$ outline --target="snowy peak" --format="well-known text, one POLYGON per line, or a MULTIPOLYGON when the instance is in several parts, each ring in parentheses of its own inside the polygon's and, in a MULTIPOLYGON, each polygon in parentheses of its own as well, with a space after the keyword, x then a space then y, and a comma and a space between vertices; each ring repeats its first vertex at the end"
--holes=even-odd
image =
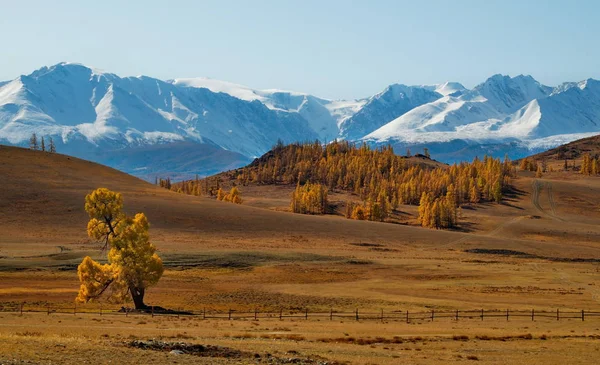
POLYGON ((475 95, 480 95, 484 97, 495 107, 501 112, 513 112, 533 100, 543 98, 547 96, 552 92, 552 88, 543 85, 536 81, 533 77, 521 75, 512 78, 504 75, 496 74, 489 78, 483 83, 474 88, 475 95))
POLYGON ((399 117, 413 109, 421 105, 426 104, 438 99, 442 98, 442 95, 436 92, 420 86, 408 86, 400 84, 394 84, 389 86, 381 92, 370 98, 360 110, 342 124, 340 134, 343 138, 350 139, 358 139, 368 134, 372 131, 399 117))
POLYGON ((197 88, 205 88, 216 93, 225 93, 240 99, 248 101, 252 101, 256 100, 263 101, 263 98, 254 91, 248 87, 241 85, 225 81, 216 80, 204 77, 197 78, 185 78, 170 80, 166 81, 172 84, 178 86, 197 88))
POLYGON ((446 83, 431 85, 422 85, 421 87, 429 90, 434 91, 444 96, 452 95, 457 96, 463 92, 467 90, 461 83, 455 82, 444 82, 446 83))
POLYGON ((567 82, 560 85, 553 89, 552 96, 560 93, 569 91, 571 89, 575 88, 581 91, 587 90, 596 93, 600 92, 600 81, 591 78, 578 82, 567 82))

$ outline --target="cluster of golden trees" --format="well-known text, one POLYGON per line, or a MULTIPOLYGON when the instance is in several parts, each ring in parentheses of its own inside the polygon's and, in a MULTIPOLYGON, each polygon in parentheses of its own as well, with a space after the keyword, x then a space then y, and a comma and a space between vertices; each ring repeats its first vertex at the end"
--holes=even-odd
MULTIPOLYGON (((523 159, 522 159, 519 165, 519 169, 522 171, 527 171, 536 172, 535 176, 536 178, 540 178, 543 176, 543 172, 546 172, 547 168, 545 160, 544 162, 543 160, 541 165, 537 163, 537 161, 532 158, 525 158, 523 159)), ((566 171, 566 166, 565 169, 566 171)))
POLYGON ((451 184, 448 188, 445 196, 433 198, 429 193, 423 191, 419 205, 419 221, 423 227, 434 228, 438 229, 443 228, 451 228, 456 226, 458 219, 458 213, 457 198, 454 186, 451 184))
POLYGON ((305 144, 294 144, 282 147, 278 146, 264 158, 257 160, 249 167, 239 170, 237 178, 243 185, 252 182, 260 184, 271 184, 275 183, 292 184, 309 182, 323 184, 331 190, 335 189, 351 191, 359 195, 364 202, 375 202, 385 198, 395 210, 398 204, 418 204, 423 191, 431 193, 434 198, 445 195, 448 186, 453 183, 457 191, 457 203, 461 204, 470 201, 471 192, 476 191, 481 200, 501 200, 503 188, 507 186, 512 172, 512 166, 507 158, 504 162, 486 156, 483 160, 476 159, 471 163, 463 163, 447 167, 433 168, 407 164, 404 158, 395 155, 391 147, 372 149, 365 145, 357 146, 341 140, 324 146, 319 143, 305 144))
POLYGON ((291 203, 290 205, 292 212, 304 214, 326 214, 328 206, 327 192, 327 188, 321 184, 317 183, 312 184, 308 182, 303 185, 297 184, 295 191, 292 194, 291 203))
MULTIPOLYGON (((503 161, 486 156, 482 159, 476 159, 472 162, 436 167, 424 164, 410 163, 403 157, 395 155, 391 146, 373 149, 364 144, 359 146, 345 141, 335 141, 325 146, 317 141, 313 143, 278 144, 271 151, 248 166, 231 172, 226 176, 243 186, 250 184, 296 184, 296 190, 293 194, 291 204, 292 211, 306 213, 322 213, 327 211, 327 191, 338 190, 353 192, 360 198, 361 204, 347 203, 346 218, 383 221, 402 204, 419 205, 425 192, 432 202, 429 210, 441 211, 430 216, 445 216, 442 211, 452 210, 463 204, 484 201, 500 201, 514 171, 508 158, 503 161), (450 185, 453 189, 453 203, 447 200, 450 185), (441 209, 450 205, 454 207, 441 209)), ((225 194, 220 190, 220 177, 197 179, 172 184, 169 179, 156 181, 160 186, 191 195, 210 195, 224 198, 225 194)), ((429 219, 424 225, 430 227, 450 227, 456 224, 456 214, 452 213, 453 219, 435 219, 432 225, 429 219)))
POLYGON ((221 188, 221 179, 218 177, 200 179, 197 175, 195 179, 178 182, 173 183, 170 178, 156 178, 155 184, 166 189, 180 193, 197 196, 207 195, 208 196, 216 196, 221 188))
POLYGON ((600 172, 600 159, 598 158, 593 158, 589 153, 585 153, 583 156, 581 168, 580 173, 586 175, 598 175, 600 172))
POLYGON ((540 167, 536 161, 532 158, 525 158, 520 161, 519 168, 522 171, 527 171, 536 172, 540 167))
POLYGON ((236 177, 240 184, 256 183, 261 184, 320 184, 331 190, 337 189, 357 193, 363 204, 347 204, 346 217, 356 219, 383 220, 401 204, 419 204, 424 192, 429 194, 434 205, 437 198, 443 198, 447 195, 449 185, 454 187, 454 207, 467 203, 477 203, 481 201, 500 201, 504 190, 509 184, 513 169, 509 160, 502 161, 487 156, 482 160, 476 159, 472 162, 434 168, 417 164, 408 164, 403 157, 395 155, 391 146, 373 149, 365 145, 357 146, 345 141, 337 141, 324 146, 319 143, 279 145, 272 151, 246 168, 238 170, 236 177))
POLYGON ((383 198, 376 201, 370 200, 362 204, 351 202, 347 202, 346 206, 345 217, 349 219, 361 220, 382 221, 389 217, 392 209, 389 202, 383 198))
POLYGON ((216 196, 217 200, 222 201, 231 202, 237 204, 242 204, 241 192, 236 186, 232 187, 228 194, 222 188, 220 178, 208 178, 201 180, 197 177, 193 180, 183 181, 175 183, 172 183, 170 178, 163 179, 161 178, 156 178, 155 184, 166 189, 180 193, 197 196, 205 195, 212 196, 216 196))
POLYGON ((243 200, 242 201, 240 190, 236 187, 232 187, 232 188, 229 193, 226 194, 221 188, 218 189, 217 194, 217 200, 222 201, 229 202, 237 204, 242 204, 243 200))

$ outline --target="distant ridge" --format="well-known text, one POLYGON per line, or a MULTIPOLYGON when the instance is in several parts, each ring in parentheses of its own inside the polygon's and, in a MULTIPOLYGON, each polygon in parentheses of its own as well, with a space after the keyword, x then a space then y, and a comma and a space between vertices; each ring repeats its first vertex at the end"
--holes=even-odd
POLYGON ((565 83, 556 87, 542 85, 530 76, 495 75, 470 90, 456 82, 415 86, 392 84, 374 96, 359 100, 330 100, 304 93, 273 89, 259 90, 236 84, 207 78, 176 79, 165 81, 145 76, 123 77, 75 63, 63 62, 0 84, 0 143, 25 146, 32 133, 53 138, 60 152, 106 164, 145 178, 175 173, 180 177, 204 176, 243 165, 266 152, 280 139, 285 143, 320 140, 324 142, 341 139, 367 143, 374 146, 391 144, 399 154, 409 147, 416 153, 427 147, 434 158, 444 162, 467 160, 486 154, 498 157, 507 153, 515 159, 578 139, 600 133, 600 82, 592 79, 565 83))

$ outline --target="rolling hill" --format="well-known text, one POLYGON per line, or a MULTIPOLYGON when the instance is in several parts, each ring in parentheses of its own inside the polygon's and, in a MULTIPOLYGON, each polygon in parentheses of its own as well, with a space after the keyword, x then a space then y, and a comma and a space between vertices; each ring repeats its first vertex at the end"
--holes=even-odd
POLYGON ((303 237, 311 242, 309 246, 332 239, 341 241, 368 240, 378 238, 394 241, 418 237, 442 236, 446 233, 392 225, 351 221, 335 217, 322 217, 291 214, 246 206, 232 205, 206 198, 177 194, 111 168, 65 155, 47 153, 14 147, 0 146, 0 175, 5 177, 4 186, 0 191, 0 217, 5 234, 0 237, 4 256, 7 247, 19 248, 25 242, 52 250, 59 244, 75 244, 87 241, 85 229, 88 220, 83 205, 85 195, 97 187, 105 187, 123 193, 126 211, 131 213, 142 211, 146 213, 152 226, 152 234, 162 250, 177 251, 198 250, 225 246, 234 247, 239 243, 247 241, 268 246, 284 237, 303 237), (368 229, 374 224, 378 226, 376 231, 368 229))
POLYGON ((531 156, 529 157, 538 160, 558 160, 562 161, 566 159, 579 159, 584 153, 588 153, 592 156, 598 156, 600 153, 600 136, 593 136, 586 138, 577 140, 531 156))
MULTIPOLYGON (((0 192, 0 303, 14 302, 71 304, 78 286, 75 268, 85 254, 99 260, 105 255, 98 244, 88 240, 85 230, 88 219, 83 209, 83 196, 97 187, 106 187, 123 193, 126 212, 146 212, 151 225, 150 236, 167 268, 164 278, 148 294, 148 302, 173 307, 201 309, 206 306, 220 309, 283 308, 375 308, 395 309, 464 308, 466 302, 478 308, 590 308, 595 306, 593 280, 600 257, 600 178, 550 173, 537 180, 528 172, 522 172, 514 182, 514 190, 501 204, 491 203, 462 207, 462 231, 444 231, 397 224, 349 220, 335 216, 311 216, 279 211, 276 204, 289 204, 289 194, 267 185, 241 188, 246 203, 239 205, 172 192, 108 167, 58 154, 0 146, 0 174, 2 181, 0 192), (563 273, 567 279, 557 279, 557 273, 563 273)), ((408 216, 416 216, 416 206, 403 205, 399 209, 408 216)))

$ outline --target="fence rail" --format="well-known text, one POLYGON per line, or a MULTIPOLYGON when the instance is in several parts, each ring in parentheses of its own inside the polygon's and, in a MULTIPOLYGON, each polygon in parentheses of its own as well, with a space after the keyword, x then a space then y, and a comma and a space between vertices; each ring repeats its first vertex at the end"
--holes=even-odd
POLYGON ((331 309, 327 312, 312 311, 308 309, 291 311, 282 309, 278 311, 262 311, 257 309, 253 311, 238 311, 231 309, 223 311, 209 309, 184 311, 158 311, 151 307, 146 311, 138 311, 127 308, 118 309, 110 307, 83 305, 64 306, 48 304, 44 305, 23 303, 18 304, 0 305, 0 313, 17 313, 22 315, 28 313, 34 313, 84 315, 129 315, 193 317, 203 319, 243 320, 276 319, 282 320, 287 319, 323 319, 327 320, 384 321, 410 322, 445 320, 480 320, 503 319, 508 321, 512 319, 547 320, 578 320, 583 321, 600 317, 600 311, 562 311, 558 309, 554 311, 532 309, 528 310, 488 310, 483 309, 475 310, 458 310, 404 311, 398 310, 392 311, 378 310, 362 311, 358 309, 350 312, 331 309))

